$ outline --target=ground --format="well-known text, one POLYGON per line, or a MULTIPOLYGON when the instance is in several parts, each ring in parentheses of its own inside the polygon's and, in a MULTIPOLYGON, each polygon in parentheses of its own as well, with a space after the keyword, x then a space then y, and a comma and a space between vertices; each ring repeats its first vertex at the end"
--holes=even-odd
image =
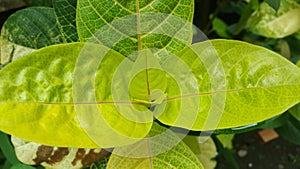
MULTIPOLYGON (((241 169, 300 169, 300 146, 292 144, 280 137, 274 140, 267 143, 264 143, 257 133, 259 131, 252 131, 252 132, 241 134, 236 135, 233 141, 233 145, 234 147, 232 151, 234 154, 241 169)), ((232 169, 231 165, 222 157, 217 158, 218 164, 217 169, 232 169)))

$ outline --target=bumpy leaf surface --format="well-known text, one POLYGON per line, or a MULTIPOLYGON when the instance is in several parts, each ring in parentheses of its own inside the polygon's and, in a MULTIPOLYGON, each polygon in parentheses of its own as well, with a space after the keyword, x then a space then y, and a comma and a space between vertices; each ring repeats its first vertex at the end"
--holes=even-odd
MULTIPOLYGON (((119 132, 127 136, 142 138, 147 134, 151 127, 151 123, 146 123, 138 124, 122 117, 116 109, 111 99, 110 83, 110 79, 116 66, 124 57, 116 52, 111 51, 107 55, 107 59, 103 61, 103 65, 110 65, 105 69, 101 69, 97 75, 96 85, 100 83, 96 90, 101 94, 101 100, 89 104, 86 99, 84 103, 73 103, 74 98, 72 94, 73 76, 76 62, 84 44, 72 43, 47 47, 17 60, 1 70, 0 77, 0 109, 1 113, 0 118, 0 129, 11 134, 25 139, 29 141, 34 141, 42 144, 63 147, 80 147, 93 148, 101 146, 110 147, 125 144, 120 140, 115 138, 114 134, 119 132), (105 120, 102 118, 94 118, 88 108, 90 104, 99 107, 105 120), (99 140, 96 145, 87 134, 82 128, 93 131, 100 131, 101 136, 97 138, 99 140), (83 116, 77 117, 75 109, 84 108, 83 116), (91 128, 86 129, 86 124, 89 124, 91 128), (103 127, 107 124, 114 127, 103 127), (117 130, 112 132, 109 130, 117 130)), ((86 76, 82 76, 82 81, 86 82, 90 81, 91 77, 86 76)), ((104 50, 104 46, 93 46, 98 50, 104 50)), ((84 92, 90 92, 83 89, 80 89, 84 92)), ((99 133, 96 132, 97 137, 99 133)))
POLYGON ((153 116, 165 124, 195 130, 209 130, 236 127, 256 123, 280 114, 299 102, 300 98, 300 69, 282 57, 266 49, 238 41, 222 40, 215 40, 196 44, 179 54, 177 58, 173 56, 164 60, 160 60, 149 52, 141 53, 135 61, 128 59, 118 53, 100 45, 86 44, 84 48, 82 43, 64 44, 44 48, 12 63, 0 71, 0 129, 6 132, 28 140, 49 145, 75 147, 108 147, 126 145, 146 136, 151 127, 153 116), (97 58, 100 52, 108 52, 100 63, 97 58), (97 67, 93 72, 90 67, 97 67))

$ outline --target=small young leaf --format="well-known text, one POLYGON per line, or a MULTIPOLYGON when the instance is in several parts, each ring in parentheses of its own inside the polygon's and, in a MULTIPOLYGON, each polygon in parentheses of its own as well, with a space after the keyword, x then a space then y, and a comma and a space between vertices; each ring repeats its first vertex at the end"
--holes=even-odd
POLYGON ((215 18, 212 23, 213 28, 220 37, 226 38, 230 38, 230 36, 227 32, 228 25, 225 22, 218 18, 215 18))
POLYGON ((234 137, 234 134, 222 134, 215 136, 217 137, 224 147, 225 148, 231 149, 233 148, 232 141, 234 137))

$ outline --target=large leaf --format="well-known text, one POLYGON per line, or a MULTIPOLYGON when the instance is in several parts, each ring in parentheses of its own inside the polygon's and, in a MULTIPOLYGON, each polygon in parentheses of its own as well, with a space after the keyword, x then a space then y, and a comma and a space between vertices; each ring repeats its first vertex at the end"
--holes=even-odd
POLYGON ((203 167, 200 162, 192 151, 177 137, 175 133, 154 123, 149 135, 146 139, 141 142, 127 147, 119 148, 113 152, 108 163, 107 169, 116 168, 122 168, 126 169, 141 168, 145 169, 152 168, 185 168, 202 169, 203 167), (117 154, 121 152, 114 152, 116 151, 121 151, 126 152, 126 156, 121 156, 117 154), (172 142, 178 142, 178 144, 173 145, 172 142), (159 151, 160 153, 155 154, 159 151))
POLYGON ((78 36, 76 28, 76 10, 77 0, 53 0, 53 4, 59 25, 61 31, 64 37, 67 42, 74 42, 78 41, 78 36))
POLYGON ((18 11, 7 19, 1 30, 1 37, 2 41, 1 48, 1 64, 7 63, 20 57, 32 52, 36 49, 55 44, 62 43, 63 41, 62 36, 56 23, 56 19, 54 11, 52 8, 44 7, 32 7, 22 10, 18 11))
MULTIPOLYGON (((98 71, 96 84, 103 84, 96 87, 97 91, 102 94, 100 100, 91 103, 87 102, 95 100, 85 100, 81 103, 76 97, 73 97, 72 92, 74 92, 75 96, 79 96, 76 92, 72 90, 72 86, 76 89, 73 85, 78 86, 72 77, 74 72, 79 71, 90 63, 95 63, 95 58, 99 51, 107 51, 108 49, 99 45, 85 45, 86 49, 92 48, 94 53, 84 53, 87 63, 80 63, 84 67, 74 68, 83 44, 78 43, 74 43, 47 47, 19 59, 1 70, 0 75, 0 122, 0 130, 25 139, 29 141, 34 141, 43 144, 64 147, 81 147, 92 148, 101 146, 104 147, 110 147, 120 145, 134 141, 138 138, 142 138, 147 134, 151 127, 152 120, 148 123, 139 123, 131 121, 120 115, 111 99, 110 85, 112 76, 116 67, 125 57, 113 51, 108 52, 102 64, 108 65, 98 71), (99 116, 98 108, 101 110, 102 116, 99 116), (96 106, 97 111, 91 111, 96 106), (74 104, 73 101, 79 101, 74 104), (93 142, 90 137, 94 138, 93 142), (94 141, 98 142, 95 145, 94 141)), ((94 82, 92 76, 86 75, 80 76, 79 83, 83 82, 86 88, 85 83, 94 82)), ((84 90, 84 88, 78 89, 88 96, 92 91, 84 90)))
POLYGON ((247 24, 247 28, 254 33, 267 37, 276 38, 282 38, 297 32, 300 28, 300 5, 294 0, 287 0, 285 1, 287 2, 282 4, 277 12, 265 2, 262 3, 257 11, 255 11, 249 19, 247 24))
POLYGON ((193 0, 180 0, 176 1, 154 0, 131 0, 127 1, 109 0, 92 0, 88 1, 82 0, 78 0, 77 15, 77 28, 80 40, 83 41, 91 41, 103 44, 114 49, 124 55, 127 56, 138 50, 146 48, 164 48, 170 51, 180 51, 186 44, 190 44, 192 40, 192 27, 191 23, 193 18, 194 2, 193 0))
MULTIPOLYGON (((178 55, 190 69, 194 78, 184 75, 188 80, 189 84, 183 84, 178 83, 180 88, 197 85, 198 86, 197 93, 180 94, 171 86, 167 86, 166 93, 171 92, 176 97, 167 97, 164 111, 155 117, 163 123, 172 126, 182 127, 194 130, 209 130, 238 127, 257 123, 282 113, 300 101, 300 69, 281 56, 264 48, 242 42, 227 40, 213 40, 209 42, 198 43, 193 45, 185 51, 178 55)), ((184 70, 178 62, 168 62, 176 66, 176 70, 184 70)), ((182 75, 184 72, 177 72, 182 75)))
POLYGON ((45 104, 41 102, 68 102, 72 101, 70 90, 72 82, 72 78, 71 74, 74 68, 74 62, 83 45, 77 44, 65 46, 53 46, 45 48, 17 60, 1 70, 0 75, 0 98, 1 102, 0 107, 1 112, 0 119, 0 129, 13 135, 15 135, 30 141, 34 141, 50 145, 72 146, 76 147, 80 146, 85 147, 97 147, 84 133, 75 119, 74 106, 60 103, 55 105, 45 104))
POLYGON ((146 136, 150 129, 154 116, 163 123, 194 130, 209 130, 235 127, 247 125, 259 122, 279 114, 299 102, 300 98, 299 84, 300 80, 300 69, 282 57, 263 48, 237 41, 219 40, 194 44, 177 56, 167 55, 161 60, 149 50, 139 52, 135 58, 127 58, 101 45, 86 44, 83 49, 83 44, 75 43, 44 48, 13 63, 0 71, 0 98, 1 102, 0 107, 0 129, 11 134, 30 140, 50 145, 80 147, 108 147, 125 145, 136 141, 146 136), (104 57, 100 56, 107 53, 104 57))

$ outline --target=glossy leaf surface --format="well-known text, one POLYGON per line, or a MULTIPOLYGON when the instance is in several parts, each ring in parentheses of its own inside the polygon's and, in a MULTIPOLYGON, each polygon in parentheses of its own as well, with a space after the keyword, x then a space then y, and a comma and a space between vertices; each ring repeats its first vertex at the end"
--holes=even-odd
POLYGON ((86 44, 84 48, 82 43, 63 44, 44 48, 14 62, 0 71, 0 98, 1 102, 0 129, 6 132, 28 140, 38 142, 49 145, 75 147, 108 147, 124 145, 135 142, 147 135, 152 125, 153 116, 165 124, 195 130, 207 130, 237 127, 256 123, 280 114, 299 102, 300 98, 300 69, 282 57, 266 49, 238 41, 214 40, 192 45, 176 57, 172 55, 162 60, 148 51, 139 53, 137 60, 126 59, 120 54, 100 45, 86 44), (99 57, 99 51, 108 52, 100 62, 99 57), (144 75, 148 71, 148 76, 144 75))
POLYGON ((197 80, 198 92, 187 95, 179 95, 176 97, 167 99, 165 111, 157 118, 164 124, 186 128, 193 130, 208 130, 228 128, 243 126, 257 123, 282 113, 300 101, 300 69, 279 55, 263 48, 242 42, 227 40, 213 40, 210 42, 198 43, 193 45, 179 56, 189 67, 197 80), (179 112, 185 104, 180 104, 183 100, 189 98, 197 102, 195 98, 199 98, 199 107, 192 102, 189 102, 189 108, 194 107, 198 109, 196 116, 192 112, 181 114, 179 112), (207 58, 213 58, 217 54, 211 51, 212 50, 211 44, 218 54, 216 60, 211 60, 212 64, 208 63, 207 58), (206 70, 205 62, 210 66, 206 70), (194 54, 198 52, 198 56, 194 54), (211 99, 215 96, 215 100, 211 99), (192 127, 189 126, 193 123, 192 127))
POLYGON ((29 141, 33 141, 49 145, 73 146, 92 147, 96 146, 83 132, 75 118, 74 108, 73 104, 63 104, 60 102, 71 102, 72 72, 77 56, 83 46, 77 43, 73 45, 53 46, 45 48, 17 60, 1 70, 0 75, 1 79, 0 88, 0 108, 1 112, 0 119, 0 129, 11 134, 25 139, 29 141), (52 105, 50 103, 59 103, 52 105))

